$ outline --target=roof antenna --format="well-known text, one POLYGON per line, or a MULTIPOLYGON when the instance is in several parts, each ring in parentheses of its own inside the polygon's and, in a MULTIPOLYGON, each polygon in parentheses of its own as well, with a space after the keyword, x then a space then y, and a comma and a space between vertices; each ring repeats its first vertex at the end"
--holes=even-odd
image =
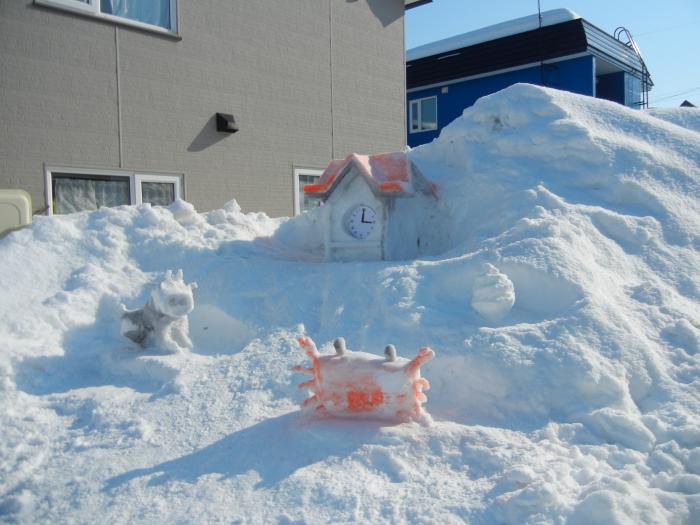
POLYGON ((541 9, 541 0, 537 0, 538 18, 538 33, 540 48, 540 80, 542 86, 546 86, 545 82, 544 65, 544 44, 543 40, 542 29, 543 19, 541 9))

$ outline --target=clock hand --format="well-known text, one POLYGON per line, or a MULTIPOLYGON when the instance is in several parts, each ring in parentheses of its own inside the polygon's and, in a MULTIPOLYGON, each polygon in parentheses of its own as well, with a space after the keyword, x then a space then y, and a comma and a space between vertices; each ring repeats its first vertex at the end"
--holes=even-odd
POLYGON ((365 221, 365 209, 363 208, 362 212, 361 223, 368 224, 372 224, 376 221, 365 221))

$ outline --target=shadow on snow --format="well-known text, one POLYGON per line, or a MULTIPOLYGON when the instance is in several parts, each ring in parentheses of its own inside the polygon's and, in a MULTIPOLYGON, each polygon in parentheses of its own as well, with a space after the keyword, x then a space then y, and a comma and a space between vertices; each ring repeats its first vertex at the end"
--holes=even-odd
POLYGON ((149 477, 148 486, 162 485, 174 479, 194 483, 202 476, 219 473, 221 479, 226 479, 254 471, 261 477, 255 488, 267 488, 287 479, 300 469, 331 458, 345 458, 364 445, 381 440, 380 433, 381 423, 323 419, 319 421, 306 419, 300 412, 293 412, 278 417, 264 420, 259 423, 236 432, 206 447, 175 459, 146 468, 132 470, 107 480, 104 490, 111 491, 135 479, 149 477))

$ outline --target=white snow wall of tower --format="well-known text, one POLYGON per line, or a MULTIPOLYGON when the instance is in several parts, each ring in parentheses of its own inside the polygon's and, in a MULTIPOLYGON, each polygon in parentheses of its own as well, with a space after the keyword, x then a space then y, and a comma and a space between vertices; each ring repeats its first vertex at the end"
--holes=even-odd
POLYGON ((388 213, 386 236, 386 248, 385 259, 390 260, 405 260, 425 256, 436 255, 445 251, 448 246, 447 230, 444 226, 444 212, 439 205, 438 197, 433 194, 425 194, 417 192, 413 197, 395 198, 390 200, 387 207, 388 213))

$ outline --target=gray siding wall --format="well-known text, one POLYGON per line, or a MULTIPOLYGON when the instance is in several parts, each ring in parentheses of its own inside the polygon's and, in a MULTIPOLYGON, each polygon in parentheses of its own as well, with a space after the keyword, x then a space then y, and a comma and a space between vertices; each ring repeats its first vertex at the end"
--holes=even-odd
POLYGON ((291 215, 293 208, 293 166, 323 168, 329 160, 355 151, 369 153, 401 149, 405 143, 405 102, 403 0, 179 0, 179 28, 181 40, 32 4, 32 0, 0 0, 0 186, 29 190, 36 210, 45 204, 44 164, 185 173, 186 198, 200 210, 214 209, 235 197, 245 210, 262 210, 272 215, 291 215), (234 135, 216 133, 213 119, 216 112, 234 113, 241 130, 234 135))

